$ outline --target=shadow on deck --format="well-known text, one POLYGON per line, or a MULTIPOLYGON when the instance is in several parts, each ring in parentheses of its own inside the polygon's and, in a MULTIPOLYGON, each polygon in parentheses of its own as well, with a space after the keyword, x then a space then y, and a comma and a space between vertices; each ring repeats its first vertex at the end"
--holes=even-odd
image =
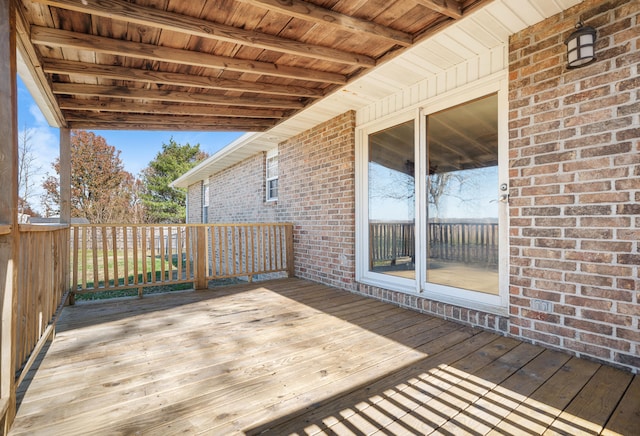
POLYGON ((236 285, 199 292, 181 292, 138 299, 82 304, 65 308, 57 330, 57 336, 19 394, 21 403, 11 434, 255 434, 541 434, 546 432, 564 434, 634 434, 640 421, 640 379, 623 371, 344 292, 295 278, 252 284, 236 285))

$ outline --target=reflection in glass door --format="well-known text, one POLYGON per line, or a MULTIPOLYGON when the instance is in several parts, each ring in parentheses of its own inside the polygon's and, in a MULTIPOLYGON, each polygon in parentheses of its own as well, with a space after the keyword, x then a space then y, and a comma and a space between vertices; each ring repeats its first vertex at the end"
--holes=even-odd
POLYGON ((492 95, 427 116, 427 164, 425 168, 427 185, 425 193, 428 206, 426 277, 428 283, 448 286, 490 294, 498 295, 499 236, 498 225, 498 144, 497 95, 492 95))
POLYGON ((415 121, 411 120, 370 135, 368 139, 368 191, 369 271, 411 279, 415 279, 415 157, 415 121))

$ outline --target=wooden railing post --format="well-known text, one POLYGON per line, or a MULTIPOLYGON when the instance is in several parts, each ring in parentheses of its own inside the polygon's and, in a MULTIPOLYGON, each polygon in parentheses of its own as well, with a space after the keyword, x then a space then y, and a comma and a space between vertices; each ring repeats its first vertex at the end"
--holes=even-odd
POLYGON ((207 287, 206 271, 207 267, 207 236, 206 227, 202 226, 198 226, 196 229, 196 260, 195 283, 196 290, 206 289, 207 287))
POLYGON ((2 189, 0 193, 0 370, 0 433, 7 434, 16 413, 15 368, 16 343, 14 338, 17 327, 18 271, 21 264, 19 259, 18 206, 18 158, 16 58, 16 0, 6 0, 0 2, 0 75, 0 139, 0 185, 2 189))

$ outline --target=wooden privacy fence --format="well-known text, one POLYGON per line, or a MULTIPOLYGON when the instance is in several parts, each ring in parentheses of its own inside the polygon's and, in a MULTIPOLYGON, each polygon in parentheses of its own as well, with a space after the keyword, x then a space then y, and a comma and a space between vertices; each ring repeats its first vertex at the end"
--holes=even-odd
POLYGON ((21 382, 39 352, 53 332, 55 318, 62 306, 69 288, 69 227, 65 225, 30 225, 22 224, 19 226, 20 238, 18 280, 19 286, 17 306, 17 324, 15 332, 17 384, 21 382))
POLYGON ((293 248, 292 225, 287 223, 262 223, 258 224, 198 224, 176 225, 73 225, 71 235, 71 288, 73 293, 86 293, 110 290, 137 289, 140 297, 145 287, 170 285, 192 282, 197 289, 207 288, 207 281, 221 278, 246 277, 250 280, 256 275, 279 272, 286 272, 293 276, 293 248))
MULTIPOLYGON (((497 223, 477 222, 433 222, 428 224, 428 258, 433 259, 461 262, 467 264, 481 264, 493 266, 498 265, 498 253, 499 239, 497 223)), ((371 222, 369 226, 370 248, 370 257, 372 264, 389 261, 393 264, 397 259, 409 257, 415 260, 415 226, 413 222, 386 221, 387 222, 371 222)))

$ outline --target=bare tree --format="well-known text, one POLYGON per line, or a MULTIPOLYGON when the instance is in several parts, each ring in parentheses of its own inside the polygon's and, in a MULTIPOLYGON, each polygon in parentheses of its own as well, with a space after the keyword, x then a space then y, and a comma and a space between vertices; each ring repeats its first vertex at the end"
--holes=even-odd
POLYGON ((37 157, 33 150, 31 131, 25 127, 18 135, 18 182, 19 196, 20 200, 18 206, 18 212, 22 214, 31 211, 30 200, 35 194, 35 188, 37 183, 36 178, 42 174, 42 167, 37 164, 37 157))

